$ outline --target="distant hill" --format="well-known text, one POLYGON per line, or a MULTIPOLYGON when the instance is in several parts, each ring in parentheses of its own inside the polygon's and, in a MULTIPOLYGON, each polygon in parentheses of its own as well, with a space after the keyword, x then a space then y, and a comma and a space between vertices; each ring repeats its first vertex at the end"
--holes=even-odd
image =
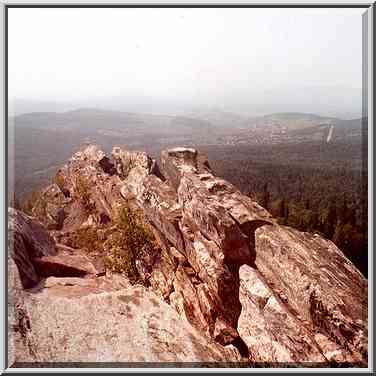
POLYGON ((260 133, 273 133, 278 132, 286 135, 292 140, 303 137, 317 140, 322 139, 326 139, 330 128, 332 128, 332 135, 331 139, 340 138, 357 137, 363 135, 367 130, 367 120, 362 118, 347 120, 308 113, 288 112, 290 113, 275 113, 263 116, 253 118, 246 120, 246 129, 260 133))
POLYGON ((57 167, 85 143, 98 143, 107 151, 115 145, 123 146, 131 150, 139 149, 145 150, 152 155, 157 156, 162 148, 173 147, 177 145, 211 145, 219 147, 222 145, 259 144, 311 141, 326 140, 329 130, 329 123, 334 125, 332 139, 361 136, 361 119, 347 120, 303 113, 277 113, 250 119, 238 114, 213 110, 205 112, 201 111, 178 116, 127 112, 88 108, 63 112, 36 112, 10 117, 8 122, 9 162, 10 162, 9 175, 10 184, 15 184, 14 190, 22 195, 45 183, 55 172, 57 167))
POLYGON ((85 108, 66 112, 34 112, 17 116, 10 120, 10 123, 14 123, 18 128, 27 127, 32 127, 40 129, 47 129, 50 131, 72 131, 94 135, 92 133, 105 134, 111 131, 113 135, 124 136, 132 136, 141 135, 145 133, 149 134, 166 135, 180 135, 205 130, 205 132, 212 128, 211 124, 203 120, 180 116, 175 116, 148 114, 144 114, 97 109, 85 108))
POLYGON ((187 116, 191 118, 198 119, 208 122, 215 126, 217 131, 219 129, 222 131, 232 130, 236 129, 240 129, 244 127, 244 125, 247 121, 247 117, 243 115, 236 113, 226 111, 216 110, 205 110, 207 111, 200 110, 196 110, 198 111, 188 113, 187 116))
POLYGON ((340 119, 331 117, 327 117, 314 114, 304 113, 290 112, 288 113, 275 113, 259 117, 254 118, 249 121, 251 125, 256 126, 280 125, 287 127, 288 130, 300 129, 317 125, 331 123, 340 121, 340 119))

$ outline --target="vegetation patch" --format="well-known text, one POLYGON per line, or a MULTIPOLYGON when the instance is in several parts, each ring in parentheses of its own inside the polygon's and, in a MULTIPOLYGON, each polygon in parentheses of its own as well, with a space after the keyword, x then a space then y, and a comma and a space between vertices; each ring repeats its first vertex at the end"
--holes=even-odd
POLYGON ((142 281, 136 266, 137 257, 143 252, 153 252, 157 246, 153 235, 149 229, 143 224, 139 215, 127 207, 123 207, 120 212, 117 222, 117 231, 112 234, 110 240, 110 251, 105 260, 106 267, 112 271, 126 275, 132 284, 142 281))
POLYGON ((99 253, 104 253, 104 240, 100 233, 101 229, 93 226, 83 227, 78 229, 70 235, 69 240, 69 246, 81 249, 88 253, 95 251, 99 253))
MULTIPOLYGON (((25 212, 25 213, 29 215, 33 215, 33 209, 36 205, 38 203, 41 201, 40 199, 42 195, 41 191, 37 190, 30 193, 25 200, 20 206, 21 210, 25 212)), ((41 206, 40 210, 38 211, 38 215, 45 215, 45 212, 47 203, 45 201, 41 206)))
POLYGON ((76 198, 80 201, 87 215, 96 213, 95 212, 95 205, 92 201, 91 199, 90 186, 88 179, 83 176, 79 175, 77 178, 75 186, 75 194, 76 198))
POLYGON ((60 172, 58 172, 53 179, 53 183, 54 183, 62 190, 63 190, 65 182, 65 180, 63 176, 60 172))

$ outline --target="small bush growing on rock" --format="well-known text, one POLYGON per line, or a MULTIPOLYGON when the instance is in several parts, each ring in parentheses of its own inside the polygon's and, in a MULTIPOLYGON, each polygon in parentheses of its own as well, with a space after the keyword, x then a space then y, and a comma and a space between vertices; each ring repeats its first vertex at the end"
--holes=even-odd
MULTIPOLYGON (((41 197, 41 192, 39 191, 34 191, 29 194, 29 195, 21 205, 21 210, 23 210, 26 214, 31 215, 33 215, 33 209, 41 197)), ((44 209, 45 211, 47 203, 45 201, 44 205, 45 203, 44 207, 42 204, 42 209, 44 209)), ((44 213, 40 213, 41 215, 46 214, 44 213)))
POLYGON ((93 214, 95 211, 95 206, 91 201, 90 186, 88 181, 85 177, 81 176, 78 176, 76 183, 75 192, 78 199, 79 199, 85 210, 86 214, 93 214))
POLYGON ((145 249, 150 249, 155 247, 154 238, 152 234, 142 223, 139 216, 128 207, 124 207, 121 211, 119 216, 117 225, 118 231, 112 234, 111 243, 111 252, 106 258, 106 266, 114 272, 122 273, 126 275, 132 284, 141 281, 136 265, 137 256, 145 249))
POLYGON ((65 181, 65 180, 63 176, 60 172, 58 172, 53 179, 53 182, 61 189, 63 189, 65 181))
POLYGON ((88 254, 94 251, 99 252, 103 252, 103 241, 98 234, 98 229, 93 226, 89 226, 77 229, 74 233, 72 233, 69 239, 69 246, 75 248, 79 248, 85 250, 88 254))

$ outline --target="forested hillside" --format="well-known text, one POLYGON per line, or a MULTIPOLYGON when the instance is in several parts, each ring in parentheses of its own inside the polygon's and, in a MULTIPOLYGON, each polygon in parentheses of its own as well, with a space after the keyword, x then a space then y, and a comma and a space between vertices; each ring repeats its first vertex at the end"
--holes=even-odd
POLYGON ((320 142, 270 146, 266 145, 249 147, 245 145, 229 146, 219 148, 207 147, 205 151, 209 154, 212 166, 216 173, 235 184, 244 193, 255 199, 275 216, 279 218, 280 223, 294 227, 302 231, 317 232, 334 241, 365 275, 367 275, 367 169, 367 153, 366 144, 357 140, 327 144, 320 142))

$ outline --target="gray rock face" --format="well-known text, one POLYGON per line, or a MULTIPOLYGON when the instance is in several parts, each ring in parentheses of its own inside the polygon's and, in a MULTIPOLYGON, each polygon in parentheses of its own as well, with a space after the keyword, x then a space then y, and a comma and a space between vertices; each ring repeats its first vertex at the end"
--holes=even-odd
POLYGON ((12 301, 20 299, 21 317, 28 317, 29 324, 15 321, 26 328, 14 332, 19 351, 13 350, 11 358, 19 361, 52 359, 60 361, 237 361, 245 359, 249 362, 311 364, 349 363, 363 366, 367 365, 367 281, 333 243, 316 235, 300 232, 281 225, 263 208, 226 181, 214 176, 205 157, 193 149, 177 148, 162 152, 161 169, 147 154, 114 148, 110 159, 98 147, 90 146, 74 155, 60 171, 58 183, 46 189, 40 199, 51 219, 43 224, 58 242, 68 239, 76 229, 95 228, 97 235, 110 239, 113 231, 111 224, 115 219, 119 208, 126 206, 139 210, 156 238, 160 250, 144 250, 137 255, 136 268, 148 289, 130 286, 123 277, 100 272, 94 259, 104 251, 95 249, 96 243, 91 243, 90 255, 86 256, 80 250, 61 245, 57 247, 41 225, 19 212, 10 210, 13 245, 10 262, 16 294, 12 301), (57 226, 56 214, 60 206, 64 213, 64 220, 57 226), (24 288, 35 287, 25 292, 16 284, 18 272, 24 288), (133 337, 137 345, 129 343, 133 337), (78 333, 73 339, 70 332, 78 333))
POLYGON ((39 282, 39 277, 35 270, 33 260, 42 257, 56 254, 56 250, 54 241, 45 230, 42 224, 34 220, 25 214, 10 207, 8 213, 8 251, 17 266, 22 284, 25 288, 31 287, 39 282))

